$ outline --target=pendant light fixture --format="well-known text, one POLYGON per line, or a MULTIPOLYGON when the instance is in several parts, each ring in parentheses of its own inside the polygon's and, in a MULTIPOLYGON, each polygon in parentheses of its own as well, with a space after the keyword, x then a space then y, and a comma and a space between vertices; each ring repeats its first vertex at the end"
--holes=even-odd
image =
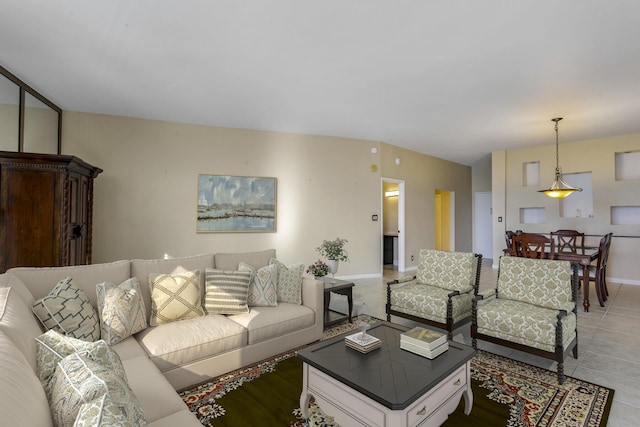
POLYGON ((559 157, 558 128, 558 122, 563 118, 558 118, 550 119, 555 123, 556 145, 556 158, 555 179, 552 185, 547 189, 538 191, 549 197, 554 198, 564 198, 575 192, 581 192, 583 188, 573 187, 566 183, 562 178, 562 173, 559 164, 559 157))

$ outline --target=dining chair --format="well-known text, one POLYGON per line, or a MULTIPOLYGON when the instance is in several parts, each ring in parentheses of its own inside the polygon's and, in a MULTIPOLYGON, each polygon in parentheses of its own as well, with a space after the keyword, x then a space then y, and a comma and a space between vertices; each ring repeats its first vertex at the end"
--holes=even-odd
POLYGON ((575 252, 579 249, 584 249, 584 242, 585 234, 580 232, 576 230, 564 229, 560 229, 550 233, 552 239, 556 240, 556 248, 558 251, 569 250, 575 252))
POLYGON ((612 237, 612 233, 608 233, 600 239, 598 257, 595 265, 588 266, 589 270, 589 282, 594 282, 597 296, 601 306, 604 306, 604 301, 608 300, 608 290, 606 282, 606 270, 612 237))
POLYGON ((504 235, 506 245, 506 249, 503 250, 504 254, 507 255, 513 255, 512 251, 513 241, 513 237, 516 233, 510 230, 507 230, 504 235))
POLYGON ((556 250, 554 240, 543 235, 534 233, 523 233, 521 234, 517 234, 513 237, 512 250, 514 256, 539 259, 554 259, 556 250))

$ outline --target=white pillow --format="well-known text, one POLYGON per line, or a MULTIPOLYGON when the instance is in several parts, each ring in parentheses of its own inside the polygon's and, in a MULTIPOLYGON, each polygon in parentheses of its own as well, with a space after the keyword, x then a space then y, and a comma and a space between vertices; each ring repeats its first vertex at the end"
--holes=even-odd
POLYGON ((59 281, 48 295, 37 301, 32 305, 32 310, 47 330, 52 329, 69 336, 87 341, 94 341, 100 339, 100 327, 96 311, 91 302, 83 291, 74 284, 71 276, 59 281))
POLYGON ((270 265, 275 265, 277 269, 277 297, 278 301, 296 304, 302 304, 302 298, 301 294, 302 284, 302 279, 305 266, 304 263, 293 264, 287 267, 286 265, 274 258, 270 260, 270 265))
POLYGON ((247 301, 249 307, 254 306, 277 306, 277 291, 276 287, 277 273, 277 266, 273 264, 256 269, 243 262, 239 262, 239 271, 247 271, 252 274, 247 301))
POLYGON ((249 311, 247 302, 251 273, 247 271, 227 271, 207 268, 205 278, 206 287, 205 304, 204 302, 205 310, 208 314, 231 314, 246 313, 249 311))
POLYGON ((100 321, 101 333, 101 338, 111 345, 115 344, 147 327, 146 315, 144 303, 138 279, 134 277, 127 280, 119 285, 115 285, 108 282, 104 282, 96 285, 97 302, 100 321))
POLYGON ((198 270, 187 271, 170 274, 151 274, 149 280, 151 291, 151 299, 152 305, 151 309, 150 326, 154 326, 179 320, 201 317, 205 314, 202 307, 201 301, 200 274, 198 270))

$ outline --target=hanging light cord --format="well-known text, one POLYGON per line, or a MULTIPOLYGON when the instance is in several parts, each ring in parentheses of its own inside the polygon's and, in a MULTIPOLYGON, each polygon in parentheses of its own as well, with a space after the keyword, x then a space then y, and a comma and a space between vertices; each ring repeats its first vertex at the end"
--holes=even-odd
POLYGON ((555 127, 556 147, 556 174, 558 175, 560 174, 559 161, 559 149, 558 128, 558 122, 563 119, 561 118, 554 118, 556 119, 552 119, 555 123, 555 127))

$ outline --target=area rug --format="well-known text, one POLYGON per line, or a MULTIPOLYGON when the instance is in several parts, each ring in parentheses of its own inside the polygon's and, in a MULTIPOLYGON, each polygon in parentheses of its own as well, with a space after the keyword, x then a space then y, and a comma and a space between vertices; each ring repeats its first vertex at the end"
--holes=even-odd
MULTIPOLYGON (((471 369, 474 404, 471 414, 467 417, 463 412, 463 399, 457 409, 448 419, 444 426, 500 426, 519 427, 542 426, 584 426, 593 427, 606 425, 613 397, 613 390, 567 376, 563 385, 559 386, 554 372, 480 350, 471 362, 471 369)), ((335 426, 333 419, 325 414, 312 401, 309 420, 302 420, 299 402, 302 380, 302 361, 296 357, 296 351, 291 351, 252 366, 230 373, 194 387, 181 391, 180 395, 204 426, 293 426, 298 427, 335 426)), ((352 323, 335 328, 343 333, 353 328, 352 323)), ((335 336, 336 330, 330 330, 324 337, 335 336)))

